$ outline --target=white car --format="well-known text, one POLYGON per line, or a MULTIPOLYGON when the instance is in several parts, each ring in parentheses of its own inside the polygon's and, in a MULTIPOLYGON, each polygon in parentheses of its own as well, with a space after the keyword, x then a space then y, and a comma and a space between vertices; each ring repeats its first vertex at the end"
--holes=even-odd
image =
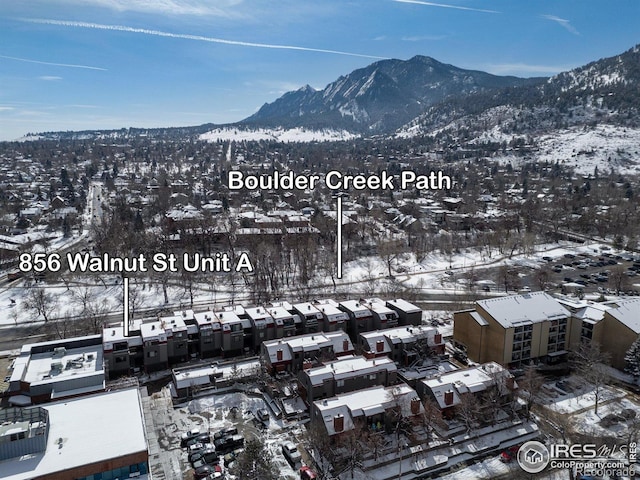
POLYGON ((296 446, 293 442, 287 441, 282 446, 282 452, 288 462, 293 466, 297 464, 301 463, 302 459, 301 454, 298 450, 296 446))

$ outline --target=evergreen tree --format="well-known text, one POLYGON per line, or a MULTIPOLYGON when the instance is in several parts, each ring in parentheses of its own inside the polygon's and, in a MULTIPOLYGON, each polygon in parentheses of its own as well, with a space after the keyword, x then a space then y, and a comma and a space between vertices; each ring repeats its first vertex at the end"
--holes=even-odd
POLYGON ((626 365, 624 371, 636 377, 640 377, 640 335, 633 343, 630 347, 626 353, 625 358, 626 365))
POLYGON ((232 473, 240 480, 276 480, 280 477, 273 460, 273 455, 267 450, 263 440, 256 438, 248 440, 245 444, 245 449, 238 457, 235 465, 232 469, 232 473))

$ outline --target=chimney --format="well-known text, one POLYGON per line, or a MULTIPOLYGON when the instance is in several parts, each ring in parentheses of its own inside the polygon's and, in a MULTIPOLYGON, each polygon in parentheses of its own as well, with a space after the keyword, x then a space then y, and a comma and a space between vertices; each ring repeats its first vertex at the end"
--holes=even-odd
POLYGON ((442 342, 442 335, 439 333, 438 333, 434 335, 434 344, 437 345, 441 344, 442 342))
POLYGON ((510 390, 514 390, 515 388, 514 376, 507 376, 505 379, 505 383, 506 387, 510 390))
POLYGON ((414 415, 418 415, 420 411, 420 399, 416 397, 414 397, 411 401, 410 407, 411 409, 411 414, 414 415))
POLYGON ((349 341, 345 339, 344 341, 343 339, 343 351, 346 352, 349 350, 349 341))
POLYGON ((449 390, 444 393, 444 401, 445 405, 449 406, 453 404, 454 394, 455 393, 451 390, 449 390))
POLYGON ((384 348, 384 341, 382 340, 378 340, 376 343, 376 352, 383 352, 384 348))
POLYGON ((278 361, 282 361, 283 357, 283 351, 282 349, 278 349, 276 353, 277 362, 278 361))
POLYGON ((337 434, 338 433, 342 432, 344 429, 344 418, 342 414, 341 414, 334 416, 333 423, 334 421, 334 430, 337 434))

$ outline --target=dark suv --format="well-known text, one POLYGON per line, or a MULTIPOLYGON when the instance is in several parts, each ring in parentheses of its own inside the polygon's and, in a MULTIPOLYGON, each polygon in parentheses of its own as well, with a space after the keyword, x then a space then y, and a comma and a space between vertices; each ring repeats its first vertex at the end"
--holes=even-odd
POLYGON ((233 435, 231 436, 227 436, 223 438, 214 441, 214 445, 217 452, 221 455, 229 452, 244 445, 244 438, 240 435, 233 435))

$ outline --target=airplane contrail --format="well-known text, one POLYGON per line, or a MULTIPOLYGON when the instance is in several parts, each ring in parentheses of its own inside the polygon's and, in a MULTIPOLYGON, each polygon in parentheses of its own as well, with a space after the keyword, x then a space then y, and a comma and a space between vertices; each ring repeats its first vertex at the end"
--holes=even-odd
POLYGON ((342 51, 289 45, 269 44, 231 40, 212 37, 188 34, 172 33, 163 31, 118 25, 109 25, 85 22, 53 20, 47 19, 22 19, 26 22, 71 27, 125 32, 157 36, 162 37, 184 39, 205 42, 261 48, 303 51, 325 53, 375 59, 385 59, 388 57, 383 57, 342 51))
POLYGON ((494 10, 481 9, 448 4, 436 3, 427 1, 415 0, 392 0, 398 3, 410 3, 428 6, 455 9, 462 10, 479 12, 488 13, 502 13, 494 10))
POLYGON ((93 70, 104 71, 108 69, 99 67, 85 65, 71 64, 59 63, 42 61, 4 55, 0 55, 0 58, 24 62, 46 65, 73 68, 88 69, 93 70))

